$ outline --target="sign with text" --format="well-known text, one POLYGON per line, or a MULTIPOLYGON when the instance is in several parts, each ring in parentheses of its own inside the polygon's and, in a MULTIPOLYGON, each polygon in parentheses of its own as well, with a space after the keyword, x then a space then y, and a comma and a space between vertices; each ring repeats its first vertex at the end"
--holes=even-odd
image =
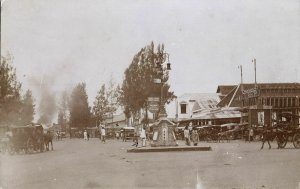
POLYGON ((259 96, 260 94, 260 92, 258 88, 250 88, 252 89, 243 90, 242 93, 245 99, 246 98, 254 98, 259 96))

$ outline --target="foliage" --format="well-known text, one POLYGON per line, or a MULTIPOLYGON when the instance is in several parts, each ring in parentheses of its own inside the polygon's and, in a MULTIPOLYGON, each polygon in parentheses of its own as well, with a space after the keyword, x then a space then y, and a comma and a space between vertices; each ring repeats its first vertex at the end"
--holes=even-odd
POLYGON ((25 125, 26 125, 32 122, 34 118, 35 111, 34 107, 35 108, 34 100, 32 94, 33 93, 29 90, 27 90, 22 100, 21 118, 22 124, 25 125))
POLYGON ((170 86, 166 83, 168 80, 168 73, 164 70, 158 70, 156 67, 158 63, 161 64, 166 60, 163 58, 164 52, 164 45, 160 46, 159 44, 156 53, 154 50, 154 45, 152 41, 151 45, 145 47, 140 50, 134 57, 131 63, 125 72, 125 77, 123 81, 121 93, 121 103, 125 108, 125 113, 127 117, 136 114, 140 109, 145 108, 147 109, 147 101, 148 97, 160 97, 161 91, 161 84, 154 83, 154 79, 161 78, 164 84, 162 93, 164 97, 161 99, 163 103, 169 103, 174 97, 174 93, 169 91, 170 86))
POLYGON ((71 95, 69 107, 70 111, 70 126, 73 127, 81 128, 82 129, 90 125, 90 108, 88 105, 88 97, 86 91, 86 84, 84 83, 79 83, 73 90, 71 95))
POLYGON ((94 102, 93 111, 93 113, 97 122, 97 126, 105 120, 105 116, 108 111, 108 106, 109 104, 106 93, 106 89, 105 84, 103 84, 97 94, 96 98, 94 102))
POLYGON ((0 124, 12 124, 19 125, 21 120, 21 108, 22 104, 21 99, 21 84, 17 79, 16 73, 16 69, 11 65, 12 59, 11 55, 7 57, 1 57, 0 70, 0 124))

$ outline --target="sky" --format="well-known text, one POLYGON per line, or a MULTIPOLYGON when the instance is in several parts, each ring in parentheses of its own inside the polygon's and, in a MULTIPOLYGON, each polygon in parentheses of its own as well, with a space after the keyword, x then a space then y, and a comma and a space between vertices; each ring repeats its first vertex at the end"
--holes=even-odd
POLYGON ((153 41, 155 45, 165 43, 165 51, 170 54, 170 61, 172 65, 169 82, 171 88, 177 96, 187 93, 215 93, 218 85, 231 85, 240 83, 240 74, 239 65, 243 65, 243 81, 247 83, 254 82, 254 68, 251 59, 256 58, 257 62, 257 82, 300 82, 300 0, 294 0, 187 0, 155 0, 151 1, 141 0, 48 0, 1 0, 1 55, 13 54, 13 65, 17 70, 18 79, 23 83, 23 90, 31 89, 37 100, 41 94, 41 89, 47 87, 51 93, 57 95, 64 90, 71 90, 78 82, 86 82, 90 105, 94 100, 97 92, 102 84, 108 82, 112 77, 118 83, 122 82, 125 70, 130 64, 134 55, 142 48, 153 41))

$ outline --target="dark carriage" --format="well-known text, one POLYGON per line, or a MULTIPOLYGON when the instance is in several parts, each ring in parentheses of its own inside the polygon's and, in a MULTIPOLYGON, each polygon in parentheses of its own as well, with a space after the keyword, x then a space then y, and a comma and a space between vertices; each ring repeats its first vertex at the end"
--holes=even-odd
POLYGON ((288 141, 291 141, 293 144, 295 148, 299 149, 300 147, 300 133, 299 120, 300 116, 289 113, 283 113, 279 115, 279 117, 284 118, 285 121, 281 121, 277 120, 274 126, 276 129, 275 134, 276 132, 277 143, 279 148, 285 148, 286 145, 288 141))
POLYGON ((11 135, 9 141, 9 147, 8 151, 12 154, 17 153, 24 151, 26 153, 32 153, 36 151, 43 152, 44 150, 44 142, 43 129, 42 125, 28 125, 26 126, 10 126, 9 129, 11 133, 11 135))

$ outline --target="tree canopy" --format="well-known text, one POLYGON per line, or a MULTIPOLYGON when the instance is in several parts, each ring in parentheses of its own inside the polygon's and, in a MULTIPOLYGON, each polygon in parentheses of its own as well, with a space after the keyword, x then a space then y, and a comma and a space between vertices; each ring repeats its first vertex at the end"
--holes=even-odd
POLYGON ((88 105, 88 97, 86 91, 86 84, 84 83, 79 83, 73 90, 71 95, 69 107, 70 111, 70 126, 73 127, 81 128, 82 129, 90 125, 90 108, 88 105))
POLYGON ((156 67, 158 62, 163 63, 164 60, 162 60, 160 55, 164 54, 164 45, 158 45, 156 53, 155 51, 153 41, 151 44, 141 49, 134 57, 131 63, 125 72, 125 76, 123 81, 121 95, 121 102, 125 109, 125 113, 127 117, 138 112, 142 108, 147 108, 147 101, 148 97, 160 97, 161 91, 161 85, 155 83, 153 79, 161 78, 165 84, 163 88, 163 96, 162 103, 169 103, 174 97, 174 92, 169 91, 170 87, 166 82, 168 81, 168 75, 166 71, 164 76, 159 75, 163 72, 159 72, 156 67))

